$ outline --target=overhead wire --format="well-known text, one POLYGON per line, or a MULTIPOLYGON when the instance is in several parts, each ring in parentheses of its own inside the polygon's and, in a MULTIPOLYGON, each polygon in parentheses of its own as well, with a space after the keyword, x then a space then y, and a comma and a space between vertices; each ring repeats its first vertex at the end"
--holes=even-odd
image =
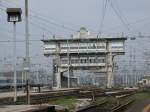
MULTIPOLYGON (((36 27, 36 28, 42 29, 44 32, 45 30, 50 32, 50 34, 52 34, 53 36, 53 34, 50 30, 45 27, 43 27, 38 24, 34 23, 30 21, 30 24, 36 27), (39 27, 37 27, 37 26, 38 26, 39 27)), ((4 5, 0 5, 0 6, 4 6, 2 7, 6 8, 8 7, 4 5)), ((13 33, 14 32, 8 31, 9 33, 13 33)), ((22 34, 19 32, 17 32, 17 34, 22 34)), ((5 9, 1 10, 4 11, 5 11, 5 9)), ((24 20, 24 19, 25 18, 21 19, 24 20)), ((31 33, 30 36, 31 38, 31 33)), ((24 35, 23 33, 22 35, 24 35)), ((6 29, 5 30, 6 32, 6 29)), ((42 36, 42 35, 41 34, 41 36, 42 36)))
MULTIPOLYGON (((113 0, 113 1, 115 3, 114 6, 116 6, 116 8, 118 11, 123 18, 126 24, 129 27, 129 30, 128 30, 131 34, 133 33, 131 33, 131 26, 130 26, 130 23, 128 22, 128 20, 125 15, 122 12, 120 9, 118 5, 117 0, 113 0), (130 30, 130 31, 129 30, 130 30)), ((136 30, 134 27, 132 27, 132 30, 134 30, 135 32, 141 32, 136 30)))
POLYGON ((47 28, 42 26, 38 24, 36 24, 30 21, 30 24, 34 26, 39 28, 44 31, 46 30, 47 31, 52 35, 54 35, 51 30, 47 29, 47 28))
POLYGON ((103 0, 102 7, 102 18, 100 24, 98 36, 99 35, 103 34, 102 33, 104 21, 107 9, 108 0, 103 0))
MULTIPOLYGON (((9 40, 1 40, 0 43, 6 43, 13 42, 15 41, 9 40)), ((31 42, 41 42, 41 40, 37 40, 39 39, 35 40, 28 40, 31 42)), ((16 40, 16 42, 25 42, 25 40, 16 40)))
MULTIPOLYGON (((132 25, 134 25, 139 24, 148 20, 149 22, 150 18, 150 17, 146 17, 144 18, 143 18, 139 20, 131 22, 129 22, 130 27, 132 25)), ((106 32, 114 30, 118 28, 122 27, 122 25, 120 25, 110 28, 108 28, 104 30, 106 32)))
MULTIPOLYGON (((43 27, 37 24, 30 21, 30 24, 36 27, 37 28, 44 30, 45 32, 45 30, 50 32, 50 34, 53 34, 50 30, 45 27, 43 27), (37 27, 37 26, 38 26, 39 27, 37 27)), ((3 26, 3 28, 0 28, 2 30, 8 33, 13 33, 13 32, 7 29, 6 30, 3 26)), ((28 34, 31 36, 30 37, 36 36, 40 36, 41 37, 43 35, 37 34, 32 35, 34 34, 32 34, 28 34)), ((19 35, 25 36, 26 35, 20 32, 17 32, 18 36, 19 35)), ((0 10, 1 8, 3 12, 4 11, 6 10, 0 7, 0 10)), ((2 7, 7 8, 7 6, 1 5, 0 6, 4 6, 2 7)), ((24 19, 25 18, 21 19, 24 20, 24 19)))
POLYGON ((124 19, 124 20, 129 27, 130 27, 130 25, 127 18, 126 17, 122 12, 119 7, 117 1, 118 0, 112 0, 116 3, 113 5, 116 5, 116 8, 120 14, 124 19))
MULTIPOLYGON (((1 30, 0 31, 3 31, 4 34, 4 32, 8 33, 13 34, 13 31, 7 29, 3 27, 0 27, 1 30)), ((41 35, 39 34, 34 34, 30 33, 30 35, 29 33, 30 37, 42 37, 42 33, 41 35)), ((21 36, 25 36, 25 34, 21 32, 18 32, 17 30, 17 35, 21 36)))
MULTIPOLYGON (((5 12, 7 10, 3 8, 7 8, 7 6, 0 5, 0 12, 1 10, 5 12)), ((31 24, 34 26, 36 26, 36 28, 43 29, 43 27, 39 26, 39 24, 35 24, 31 23, 30 21, 30 25, 31 24), (39 27, 37 27, 37 26, 38 26, 39 27)), ((3 43, 14 42, 11 40, 4 40, 0 41, 0 43, 3 43)), ((34 39, 36 40, 29 40, 29 42, 34 42, 38 42, 38 44, 39 46, 39 42, 41 42, 43 41, 36 39, 38 40, 34 39)), ((36 36, 37 37, 38 36, 42 37, 42 35, 36 34, 34 34, 34 35, 30 33, 29 35, 31 36, 29 37, 33 36, 31 37, 36 36)), ((7 29, 3 29, 3 31, 6 31, 8 33, 13 33, 13 32, 7 29)), ((23 42, 24 44, 25 40, 16 40, 16 42, 23 42)), ((18 32, 17 31, 17 35, 20 34, 18 35, 23 35, 24 37, 25 34, 18 32)), ((44 27, 44 32, 46 30, 48 30, 50 34, 52 32, 44 27)), ((22 45, 25 46, 23 44, 19 44, 17 45, 22 45)), ((6 44, 9 45, 11 44, 6 44)), ((24 19, 23 18, 23 20, 24 20, 24 19)), ((30 43, 30 44, 31 44, 32 43, 30 43)), ((2 45, 3 45, 4 44, 2 44, 2 45)))
POLYGON ((47 23, 49 23, 55 26, 58 26, 67 30, 73 31, 77 31, 75 29, 64 26, 66 25, 61 25, 53 22, 43 17, 35 15, 30 14, 29 16, 34 17, 36 19, 42 20, 43 21, 47 23))
MULTIPOLYGON (((48 29, 52 29, 53 28, 48 28, 48 26, 47 25, 50 24, 54 26, 60 27, 64 29, 66 29, 72 31, 77 31, 74 29, 70 28, 63 25, 58 24, 51 21, 47 19, 42 16, 42 17, 38 15, 37 17, 36 13, 34 16, 32 13, 28 16, 33 18, 36 19, 37 19, 43 22, 45 22, 46 25, 41 24, 39 26, 39 22, 38 24, 33 21, 32 23, 30 20, 30 23, 31 25, 36 27, 37 28, 43 30, 43 32, 48 31, 51 35, 55 35, 56 34, 52 33, 52 31, 48 29), (49 24, 47 24, 47 23, 48 23, 49 24), (38 26, 39 27, 37 27, 37 26, 38 26)), ((3 5, 3 7, 7 8, 8 7, 3 5)), ((23 11, 23 13, 24 13, 24 12, 23 11)))
MULTIPOLYGON (((118 6, 116 1, 114 0, 115 4, 116 2, 116 8, 113 3, 113 6, 114 8, 118 14, 119 15, 121 16, 118 16, 125 19, 121 19, 123 22, 124 20, 123 24, 128 30, 129 32, 129 27, 127 26, 131 25, 131 23, 129 24, 127 21, 126 17, 125 16, 123 17, 123 15, 119 7, 118 6)), ((47 19, 46 20, 46 22, 45 19, 46 18, 48 18, 45 16, 43 16, 43 14, 38 13, 32 10, 31 9, 32 14, 31 12, 32 15, 30 15, 31 17, 37 19, 37 15, 40 16, 38 15, 42 15, 42 17, 38 17, 39 20, 43 21, 45 21, 45 23, 47 23, 47 19), (33 15, 34 14, 36 15, 33 15)), ((54 25, 66 28, 70 30, 71 31, 77 31, 75 29, 64 27, 63 25, 57 24, 56 24, 52 22, 53 25, 54 25)), ((111 2, 112 5, 112 1, 109 0, 104 0, 103 2, 103 9, 107 9, 105 8, 104 7, 104 1, 105 1, 105 7, 106 5, 106 1, 109 2, 111 2)), ((4 2, 8 2, 7 1, 11 2, 16 5, 19 6, 18 4, 13 1, 9 0, 5 0, 4 2)), ((100 27, 101 26, 103 26, 103 21, 102 23, 103 19, 102 18, 101 23, 100 27)), ((37 25, 39 24, 35 25, 36 23, 34 23, 35 26, 39 26, 37 25)), ((104 11, 103 15, 106 15, 104 13, 106 12, 104 11)), ((51 21, 50 22, 48 19, 49 23, 51 23, 51 21)), ((115 28, 112 28, 109 30, 113 29, 115 28)), ((45 27, 44 25, 43 27, 45 27)), ((42 27, 41 29, 43 29, 42 27)), ((101 30, 101 27, 100 28, 101 30)))
MULTIPOLYGON (((67 26, 63 24, 59 24, 58 22, 54 22, 49 19, 46 19, 48 18, 44 15, 40 13, 38 13, 30 9, 31 14, 28 15, 36 19, 40 20, 45 21, 45 22, 58 27, 64 29, 72 31, 77 31, 75 29, 68 27, 67 26), (41 16, 40 17, 40 15, 41 15, 41 16)), ((18 6, 18 4, 14 2, 11 2, 14 4, 18 6)), ((7 0, 7 1, 8 1, 9 0, 7 0)), ((5 0, 5 2, 6 2, 6 1, 5 0)))
POLYGON ((114 11, 115 13, 121 21, 122 23, 129 32, 130 32, 130 29, 128 25, 125 21, 123 17, 122 18, 122 14, 121 16, 120 14, 116 8, 115 7, 112 1, 114 0, 109 0, 110 5, 114 11))

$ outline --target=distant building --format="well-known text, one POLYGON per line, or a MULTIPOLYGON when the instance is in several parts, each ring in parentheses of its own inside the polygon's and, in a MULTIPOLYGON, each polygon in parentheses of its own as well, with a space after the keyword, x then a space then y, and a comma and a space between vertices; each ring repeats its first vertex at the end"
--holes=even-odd
MULTIPOLYGON (((35 71, 35 70, 30 71, 30 84, 45 84, 49 83, 47 81, 47 73, 46 71, 42 69, 38 69, 38 70, 35 71)), ((14 73, 11 69, 10 71, 0 71, 0 86, 4 86, 11 85, 13 86, 14 78, 14 73)), ((26 77, 23 70, 17 70, 17 84, 25 84, 26 82, 26 77)))
POLYGON ((150 86, 150 75, 147 75, 146 77, 145 75, 139 83, 143 86, 150 86))
MULTIPOLYGON (((0 86, 14 85, 13 84, 14 76, 12 75, 14 75, 13 72, 14 71, 6 71, 8 72, 4 71, 6 72, 0 72, 0 86)), ((17 83, 20 84, 22 83, 22 71, 17 71, 17 83)), ((24 79, 23 81, 25 82, 24 79)))

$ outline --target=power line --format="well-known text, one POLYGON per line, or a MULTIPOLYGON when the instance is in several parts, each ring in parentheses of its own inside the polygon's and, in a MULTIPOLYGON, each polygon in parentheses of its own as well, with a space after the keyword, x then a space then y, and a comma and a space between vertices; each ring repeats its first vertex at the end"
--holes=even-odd
MULTIPOLYGON (((50 32, 50 34, 53 34, 50 30, 46 29, 46 28, 39 25, 30 21, 30 24, 36 27, 37 28, 44 30, 46 30, 50 32)), ((10 33, 14 33, 10 31, 8 31, 10 30, 2 29, 10 33)), ((19 32, 16 33, 18 34, 25 35, 19 32)), ((3 11, 5 11, 4 8, 3 11)), ((25 18, 21 19, 24 20, 24 19, 25 18)), ((30 36, 31 36, 31 35, 30 34, 30 36)))
MULTIPOLYGON (((48 29, 37 24, 30 21, 30 24, 36 27, 37 28, 41 29, 45 31, 46 30, 49 32, 51 32, 49 33, 53 35, 53 33, 48 29)), ((13 32, 4 28, 2 28, 0 29, 8 33, 13 33, 13 32)), ((32 35, 32 37, 35 36, 38 37, 36 36, 41 36, 43 35, 39 35, 35 34, 37 35, 30 34, 30 38, 32 35)), ((16 33, 23 36, 25 36, 25 34, 18 32, 16 33)), ((6 11, 4 9, 1 11, 6 11)), ((0 9, 2 9, 1 7, 0 9)), ((23 19, 24 21, 24 18, 23 19)))
POLYGON ((55 23, 43 17, 42 17, 35 15, 30 15, 30 16, 35 18, 36 19, 42 20, 43 21, 47 23, 49 23, 55 26, 62 27, 60 28, 66 29, 72 31, 77 31, 75 29, 67 27, 66 26, 55 23))
MULTIPOLYGON (((1 40, 0 43, 6 43, 13 42, 15 41, 9 40, 1 40)), ((28 40, 31 42, 43 42, 40 40, 28 40)), ((25 40, 16 40, 16 42, 25 42, 25 40)))
POLYGON ((130 29, 122 17, 119 13, 115 8, 111 0, 110 3, 110 4, 115 13, 121 21, 125 27, 126 27, 129 32, 130 32, 130 29))
POLYGON ((37 28, 39 28, 43 30, 43 31, 47 30, 46 31, 50 32, 51 35, 55 35, 51 32, 52 31, 48 29, 39 25, 40 24, 36 24, 30 21, 30 24, 36 27, 37 28))
POLYGON ((99 32, 100 33, 97 33, 101 35, 103 27, 105 17, 106 13, 108 0, 103 0, 103 1, 102 5, 103 3, 102 8, 102 19, 101 19, 99 32))
MULTIPOLYGON (((76 31, 72 29, 65 26, 62 26, 56 23, 50 21, 42 17, 34 15, 28 15, 33 18, 38 19, 45 22, 46 24, 49 23, 56 26, 63 27, 64 29, 68 29, 72 31, 76 31)), ((43 31, 47 30, 46 31, 50 32, 50 34, 55 35, 51 32, 53 31, 50 31, 48 28, 44 27, 46 26, 42 24, 43 26, 40 25, 30 21, 30 24, 34 26, 39 29, 42 29, 43 31)), ((6 6, 3 7, 8 8, 6 6)), ((24 19, 23 18, 23 20, 24 20, 24 19)))
MULTIPOLYGON (((149 22, 150 18, 150 17, 146 17, 144 18, 143 18, 139 20, 132 22, 129 23, 130 26, 133 25, 139 24, 146 21, 147 19, 149 22)), ((114 30, 122 27, 122 25, 119 25, 117 26, 105 29, 104 32, 114 31, 112 30, 114 30)), ((137 31, 134 33, 138 32, 140 31, 137 31)), ((143 26, 144 28, 144 25, 143 26)), ((146 26, 147 28, 147 25, 146 26)))
MULTIPOLYGON (((52 22, 52 21, 50 21, 49 19, 46 19, 47 17, 41 14, 31 10, 32 13, 29 16, 42 21, 41 20, 47 23, 49 23, 52 25, 62 28, 62 29, 70 30, 70 31, 77 31, 74 29, 70 27, 67 27, 67 26, 61 24, 58 24, 58 22, 52 22), (42 16, 39 16, 39 15, 42 15, 42 16), (38 16, 37 16, 38 15, 38 16)), ((14 3, 14 2, 12 2, 14 4, 18 6, 17 4, 14 3)), ((5 1, 6 2, 6 1, 5 1)), ((6 6, 5 6, 6 7, 6 6)))
MULTIPOLYGON (((116 8, 118 9, 116 10, 120 16, 122 15, 123 16, 122 12, 120 11, 119 7, 118 7, 117 2, 115 1, 114 2, 116 2, 116 8), (118 10, 118 11, 117 10, 118 10)), ((31 10, 31 12, 33 12, 35 15, 42 15, 42 19, 43 17, 47 18, 46 16, 40 13, 37 13, 37 12, 35 13, 35 11, 31 10)), ((8 2, 9 1, 9 2, 12 2, 14 4, 18 6, 20 5, 11 0, 8 0, 6 1, 6 0, 4 2, 8 2)), ((126 18, 124 17, 124 20, 123 21, 126 21, 125 24, 122 25, 125 25, 126 24, 127 26, 131 25, 131 23, 129 25, 126 18)), ((110 30, 115 28, 110 28, 110 30)), ((110 0, 107 0, 109 2, 110 0)), ((61 25, 61 27, 64 25, 61 25)), ((56 20, 56 19, 53 19, 56 20)), ((52 18, 51 18, 52 19, 52 18)), ((42 20, 43 21, 43 20, 42 20)), ((60 24, 59 25, 60 25, 60 24)), ((125 26, 126 27, 126 26, 125 26)), ((37 27, 38 28, 38 27, 37 27)))
MULTIPOLYGON (((130 39, 132 38, 136 38, 137 37, 142 39, 143 38, 150 38, 150 35, 144 36, 145 35, 139 36, 126 37, 130 39)), ((1 43, 14 42, 11 40, 0 40, 1 43)), ((42 42, 41 41, 40 39, 33 39, 35 40, 30 40, 28 41, 35 42, 40 42, 38 41, 42 42)), ((25 40, 18 40, 15 42, 25 42, 25 40)), ((36 35, 35 34, 35 36, 36 36, 36 35)), ((141 47, 142 47, 142 46, 141 45, 141 47)), ((143 46, 143 48, 144 48, 144 47, 143 46)))
MULTIPOLYGON (((117 2, 115 6, 114 5, 111 0, 111 4, 113 4, 114 9, 115 9, 118 14, 119 15, 121 16, 118 16, 122 18, 122 21, 124 21, 123 24, 125 27, 128 27, 127 29, 128 29, 129 32, 129 26, 130 25, 133 23, 128 23, 126 17, 125 16, 123 17, 123 15, 120 9, 117 4, 117 2)), ((46 21, 45 21, 45 17, 46 19, 47 17, 42 15, 43 14, 37 13, 35 13, 35 12, 31 10, 33 13, 31 16, 33 16, 31 17, 37 19, 37 18, 37 14, 38 16, 41 15, 43 16, 41 17, 39 17, 38 20, 44 21, 46 23, 48 23, 52 24, 56 26, 58 26, 62 28, 64 28, 64 26, 54 22, 54 24, 53 23, 52 21, 48 22, 47 22, 47 18, 46 21), (34 16, 35 14, 36 16, 34 16), (43 19, 44 17, 44 20, 43 19)), ((34 22, 30 23, 34 26, 39 26, 37 25, 42 26, 40 27, 35 27, 43 30, 44 30, 44 27, 46 29, 44 25, 42 24, 43 25, 39 25, 39 22, 38 24, 34 23, 34 25, 32 23, 34 22)), ((110 2, 110 0, 104 0, 105 5, 104 3, 103 6, 104 10, 105 9, 108 7, 105 8, 104 6, 106 6, 106 1, 109 2, 110 2)), ((13 1, 10 0, 9 2, 11 2, 16 5, 18 6, 20 5, 18 5, 13 1)), ((77 30, 70 28, 72 29, 69 28, 70 31, 75 31, 77 30)), ((99 26, 102 26, 103 28, 103 22, 102 21, 105 19, 102 19, 101 23, 102 25, 99 26)), ((50 35, 51 34, 53 33, 47 28, 48 30, 45 31, 50 31, 50 35)), ((116 28, 110 28, 110 30, 114 29, 116 28)), ((139 22, 134 22, 133 24, 136 23, 137 23, 139 22)), ((103 15, 106 15, 104 13, 103 13, 103 15)), ((8 1, 3 1, 5 2, 9 1, 7 0, 8 1)), ((5 8, 7 7, 5 6, 4 6, 5 8)), ((4 8, 3 11, 5 11, 4 8)), ((99 28, 102 29, 101 27, 99 28)), ((102 16, 104 17, 106 16, 104 16, 102 16)))
MULTIPOLYGON (((0 27, 1 31, 6 32, 10 34, 14 34, 13 33, 12 31, 7 29, 3 27, 4 28, 0 27)), ((32 37, 42 37, 42 34, 31 34, 33 33, 29 34, 31 38, 32 37)), ((17 35, 24 36, 25 36, 25 34, 21 32, 17 32, 17 35)))
POLYGON ((116 7, 121 16, 123 17, 127 25, 129 26, 129 23, 126 17, 127 16, 124 16, 117 3, 117 0, 114 0, 114 1, 116 5, 116 7))

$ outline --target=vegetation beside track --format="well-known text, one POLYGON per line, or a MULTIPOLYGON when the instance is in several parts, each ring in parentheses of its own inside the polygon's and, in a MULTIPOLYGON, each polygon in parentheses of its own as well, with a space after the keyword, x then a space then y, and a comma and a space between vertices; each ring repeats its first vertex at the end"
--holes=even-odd
POLYGON ((150 92, 141 92, 136 94, 132 97, 136 99, 136 101, 140 101, 148 99, 150 99, 150 92))
MULTIPOLYGON (((142 101, 147 100, 145 99, 150 99, 150 92, 139 92, 135 93, 130 93, 132 94, 128 93, 123 95, 119 95, 123 97, 120 97, 116 98, 115 95, 111 95, 99 97, 94 97, 95 101, 91 102, 90 100, 89 102, 90 106, 88 107, 93 106, 93 108, 95 108, 95 104, 97 109, 107 109, 111 111, 112 110, 116 110, 113 112, 116 112, 117 108, 119 110, 120 108, 125 110, 125 109, 129 108, 133 105, 134 105, 139 102, 142 101), (133 102, 128 105, 127 106, 125 105, 129 103, 128 102, 133 102), (124 96, 125 95, 127 96, 124 96)), ((61 97, 52 99, 46 99, 50 102, 48 103, 54 105, 59 105, 63 107, 65 107, 70 110, 74 110, 76 109, 76 105, 81 102, 77 99, 80 97, 74 96, 65 96, 61 97)), ((123 112, 122 110, 121 112, 123 112)))
POLYGON ((77 102, 77 98, 68 96, 63 97, 65 98, 60 98, 55 100, 49 101, 49 104, 55 105, 59 105, 65 107, 70 110, 75 109, 76 104, 77 102))

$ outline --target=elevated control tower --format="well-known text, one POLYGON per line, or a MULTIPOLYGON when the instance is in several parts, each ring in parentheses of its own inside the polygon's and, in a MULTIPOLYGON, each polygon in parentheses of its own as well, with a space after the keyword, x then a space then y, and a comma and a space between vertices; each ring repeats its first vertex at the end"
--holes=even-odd
POLYGON ((70 87, 75 86, 78 81, 74 74, 73 75, 73 70, 87 70, 94 69, 106 74, 107 78, 107 87, 110 88, 113 86, 113 57, 117 55, 122 55, 125 53, 125 49, 124 45, 126 39, 128 39, 123 37, 119 38, 101 38, 96 35, 91 35, 87 29, 83 27, 76 33, 78 34, 73 35, 69 38, 57 38, 41 40, 44 42, 44 55, 47 56, 53 56, 54 58, 54 63, 55 75, 54 80, 55 84, 54 84, 57 88, 61 88, 64 83, 65 79, 67 82, 66 86, 70 88, 70 87), (65 72, 69 73, 67 75, 63 75, 64 71, 65 72))

